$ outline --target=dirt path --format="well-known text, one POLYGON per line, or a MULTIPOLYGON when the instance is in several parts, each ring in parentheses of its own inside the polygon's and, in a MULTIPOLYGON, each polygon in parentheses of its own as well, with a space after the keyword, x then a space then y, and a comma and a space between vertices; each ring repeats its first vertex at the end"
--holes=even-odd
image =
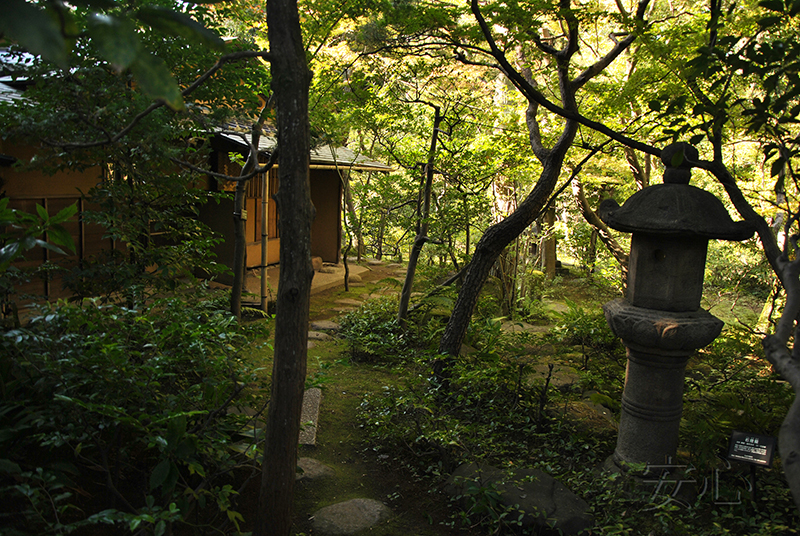
MULTIPOLYGON (((376 499, 390 507, 395 515, 388 521, 365 532, 373 535, 439 535, 452 534, 451 530, 442 524, 447 518, 447 499, 437 490, 430 490, 422 482, 414 482, 411 475, 389 461, 379 459, 364 442, 364 435, 357 418, 358 409, 366 393, 378 390, 384 385, 393 383, 395 379, 387 370, 370 366, 346 364, 346 358, 339 355, 346 349, 340 341, 314 342, 314 348, 309 349, 309 371, 312 375, 321 363, 338 362, 326 372, 322 385, 323 397, 320 412, 316 447, 302 446, 299 455, 316 459, 334 470, 334 476, 317 481, 300 483, 296 489, 295 520, 296 534, 312 534, 311 515, 319 508, 354 498, 376 499)), ((399 292, 404 268, 393 264, 372 264, 369 271, 361 275, 362 282, 353 284, 347 293, 342 286, 312 296, 311 320, 333 319, 367 299, 399 292)))

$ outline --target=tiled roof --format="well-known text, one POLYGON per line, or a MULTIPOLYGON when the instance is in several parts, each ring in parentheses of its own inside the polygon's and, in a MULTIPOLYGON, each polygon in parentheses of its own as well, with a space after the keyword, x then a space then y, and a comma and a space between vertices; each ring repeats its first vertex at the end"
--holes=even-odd
MULTIPOLYGON (((353 170, 368 171, 390 172, 395 171, 392 167, 376 161, 371 160, 347 148, 341 147, 333 147, 329 145, 312 147, 310 154, 310 166, 337 167, 348 168, 353 170)), ((241 134, 229 132, 221 132, 217 134, 243 148, 247 146, 245 140, 250 136, 249 131, 241 134)), ((273 151, 277 144, 276 138, 271 136, 260 136, 258 149, 260 153, 269 153, 273 151)))
POLYGON ((7 85, 3 83, 0 83, 0 103, 6 102, 10 103, 22 98, 22 92, 7 85))

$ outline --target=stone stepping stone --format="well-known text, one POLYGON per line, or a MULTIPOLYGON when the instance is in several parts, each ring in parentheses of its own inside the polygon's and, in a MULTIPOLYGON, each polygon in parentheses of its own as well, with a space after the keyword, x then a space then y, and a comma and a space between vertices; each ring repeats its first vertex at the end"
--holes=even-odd
POLYGON ((388 519, 392 514, 391 510, 381 502, 370 499, 358 498, 324 507, 313 514, 313 532, 328 535, 344 535, 353 534, 370 528, 388 519))
POLYGON ((371 259, 367 261, 367 264, 370 266, 380 266, 384 265, 384 261, 382 260, 375 259, 371 259))
POLYGON ((332 309, 337 313, 341 314, 344 313, 348 313, 356 310, 356 308, 354 307, 336 307, 332 309))
POLYGON ((333 337, 327 333, 319 331, 312 331, 314 330, 308 332, 308 339, 313 340, 324 341, 333 340, 333 337))
POLYGON ((298 458, 297 465, 300 470, 297 472, 295 480, 299 482, 314 481, 326 478, 333 477, 335 473, 333 469, 315 459, 307 457, 298 458))
POLYGON ((307 341, 307 349, 312 349, 316 346, 315 345, 311 340, 307 341))
POLYGON ((515 333, 528 331, 534 327, 533 325, 520 321, 506 321, 501 324, 501 330, 508 333, 515 333))
POLYGON ((340 329, 340 325, 338 323, 328 320, 319 320, 311 322, 310 326, 311 330, 316 331, 337 331, 340 329))
POLYGON ((304 393, 301 414, 301 427, 299 437, 299 444, 304 445, 314 446, 316 442, 317 426, 322 395, 321 389, 315 387, 307 390, 304 393))
POLYGON ((344 305, 355 306, 357 307, 363 305, 363 301, 353 299, 349 298, 343 298, 345 299, 340 299, 336 300, 336 303, 344 305))
POLYGON ((565 313, 569 311, 569 307, 565 303, 556 301, 543 300, 543 305, 544 303, 545 308, 551 311, 559 313, 565 313))
MULTIPOLYGON (((555 364, 553 368, 550 385, 562 391, 567 390, 571 387, 580 382, 581 376, 577 369, 565 365, 555 364)), ((538 364, 533 366, 533 373, 528 376, 528 382, 538 381, 545 382, 549 372, 549 368, 548 364, 538 364)))

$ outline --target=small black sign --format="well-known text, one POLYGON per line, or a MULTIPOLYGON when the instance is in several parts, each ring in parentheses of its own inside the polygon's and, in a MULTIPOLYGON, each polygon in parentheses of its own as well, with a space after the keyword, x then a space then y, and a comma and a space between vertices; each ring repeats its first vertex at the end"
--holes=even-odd
POLYGON ((728 455, 728 460, 734 460, 754 465, 770 467, 772 462, 776 444, 776 438, 757 434, 733 431, 731 437, 728 455))

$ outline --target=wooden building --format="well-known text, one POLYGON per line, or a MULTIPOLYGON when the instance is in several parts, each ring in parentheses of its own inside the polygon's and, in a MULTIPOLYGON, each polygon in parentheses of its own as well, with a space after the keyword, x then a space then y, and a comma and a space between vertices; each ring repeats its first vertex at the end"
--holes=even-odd
MULTIPOLYGON (((327 145, 313 148, 310 155, 310 177, 311 199, 317 212, 312 227, 311 248, 313 256, 322 258, 323 262, 339 263, 341 245, 342 175, 354 171, 380 172, 385 173, 392 171, 391 167, 368 159, 345 148, 333 148, 327 145)), ((267 173, 258 175, 249 181, 245 200, 247 253, 246 265, 250 268, 261 265, 261 221, 266 216, 268 241, 267 264, 279 263, 280 233, 278 227, 277 208, 272 196, 277 192, 279 159, 277 164, 267 173), (262 210, 262 190, 264 181, 268 181, 268 201, 266 211, 262 210)), ((218 261, 233 267, 233 198, 220 204, 208 203, 201 210, 201 220, 227 240, 216 248, 218 261)), ((231 176, 237 176, 242 168, 231 160, 230 153, 245 154, 247 147, 241 134, 222 133, 216 135, 213 141, 212 170, 231 176)), ((261 136, 259 144, 260 161, 265 163, 277 144, 273 136, 261 136)), ((208 184, 211 189, 234 190, 234 182, 222 183, 212 179, 208 184)))

